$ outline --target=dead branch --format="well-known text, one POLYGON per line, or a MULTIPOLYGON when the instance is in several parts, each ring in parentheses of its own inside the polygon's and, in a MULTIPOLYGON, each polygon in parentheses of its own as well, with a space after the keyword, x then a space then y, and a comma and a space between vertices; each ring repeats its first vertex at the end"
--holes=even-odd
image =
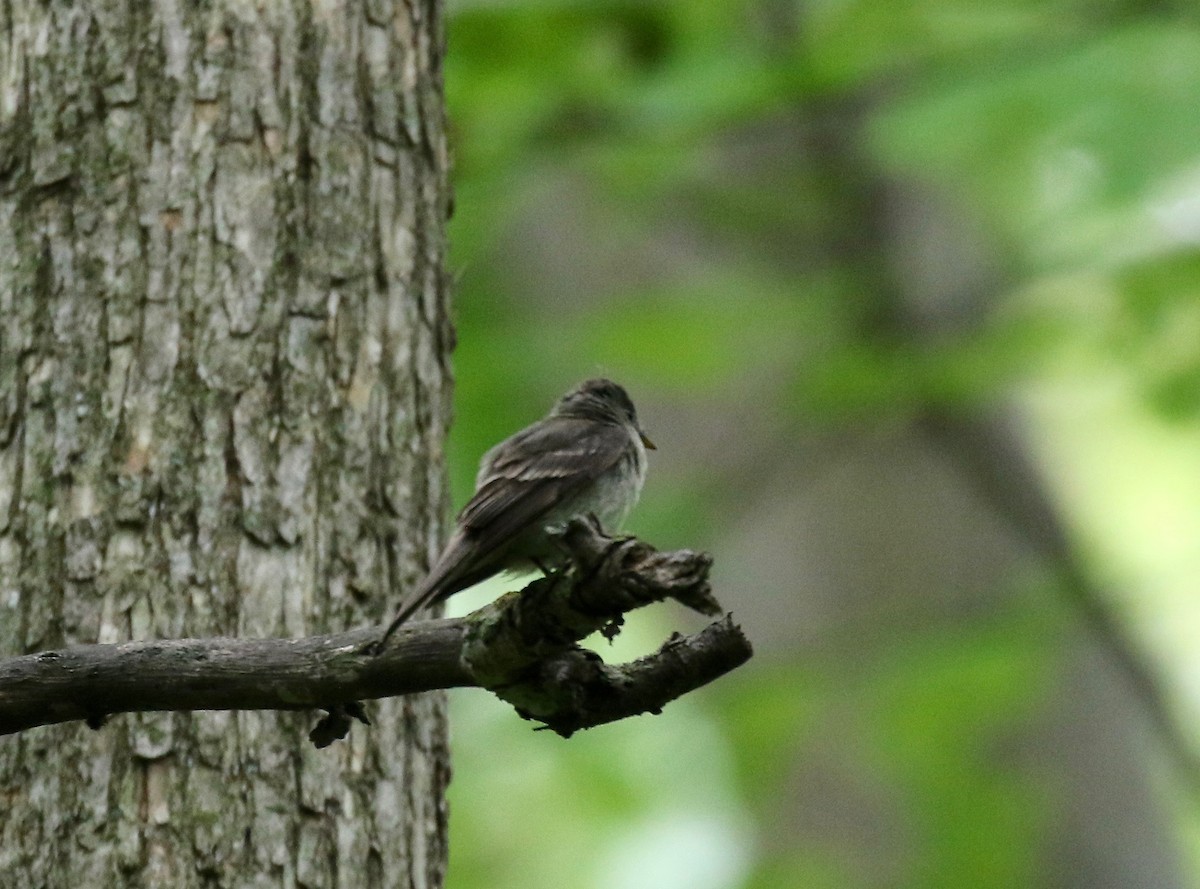
POLYGON ((329 713, 312 732, 318 747, 346 734, 352 717, 367 721, 359 701, 447 688, 474 686, 486 688, 513 704, 523 717, 537 720, 562 735, 645 712, 657 712, 668 702, 741 665, 752 655, 749 642, 728 615, 694 635, 669 639, 658 652, 628 664, 610 665, 577 644, 596 631, 614 635, 627 611, 670 597, 708 615, 720 612, 708 586, 709 556, 687 550, 661 554, 639 540, 607 538, 593 522, 577 519, 560 534, 570 566, 463 618, 414 622, 401 628, 382 652, 371 653, 382 627, 297 639, 188 639, 71 646, 0 661, 0 735, 80 719, 97 728, 113 714, 153 711, 262 709, 293 710, 323 708, 329 713))

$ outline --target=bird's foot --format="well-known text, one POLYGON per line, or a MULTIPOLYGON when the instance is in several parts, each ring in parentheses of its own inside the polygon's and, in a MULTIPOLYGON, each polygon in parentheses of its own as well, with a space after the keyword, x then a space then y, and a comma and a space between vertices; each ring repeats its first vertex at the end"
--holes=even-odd
POLYGON ((353 720, 357 720, 368 726, 371 723, 361 703, 356 700, 342 704, 336 704, 325 707, 326 716, 322 718, 309 734, 310 741, 318 748, 323 748, 344 737, 348 734, 353 720))

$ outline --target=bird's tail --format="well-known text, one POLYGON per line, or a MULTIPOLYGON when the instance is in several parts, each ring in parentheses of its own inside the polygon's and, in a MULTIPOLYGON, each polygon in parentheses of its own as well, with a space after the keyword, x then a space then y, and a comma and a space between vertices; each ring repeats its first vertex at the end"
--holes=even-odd
POLYGON ((416 589, 403 599, 395 616, 378 643, 374 647, 376 652, 381 651, 398 628, 416 612, 426 606, 443 600, 449 596, 478 582, 495 572, 486 560, 482 566, 472 559, 473 545, 460 531, 453 536, 427 576, 416 589))
POLYGON ((398 628, 403 624, 416 612, 436 598, 439 585, 437 576, 430 575, 417 589, 402 601, 394 618, 375 647, 376 651, 381 651, 398 628))

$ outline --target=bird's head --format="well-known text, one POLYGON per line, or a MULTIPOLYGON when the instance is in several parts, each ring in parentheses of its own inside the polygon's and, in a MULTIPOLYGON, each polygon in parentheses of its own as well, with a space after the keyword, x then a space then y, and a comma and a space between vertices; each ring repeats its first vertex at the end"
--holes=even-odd
POLYGON ((656 446, 643 432, 638 421, 635 407, 624 388, 611 380, 600 378, 585 380, 561 398, 552 411, 552 415, 608 422, 631 426, 640 437, 645 447, 653 450, 656 446))

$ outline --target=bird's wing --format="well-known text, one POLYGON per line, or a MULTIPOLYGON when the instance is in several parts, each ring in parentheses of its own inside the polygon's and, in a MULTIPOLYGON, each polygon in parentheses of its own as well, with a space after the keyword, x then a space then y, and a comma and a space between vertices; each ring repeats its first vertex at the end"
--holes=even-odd
POLYGON ((508 540, 613 467, 620 459, 628 443, 626 431, 621 426, 561 418, 550 424, 536 424, 505 441, 485 455, 477 483, 477 491, 458 516, 459 526, 483 551, 508 540))

